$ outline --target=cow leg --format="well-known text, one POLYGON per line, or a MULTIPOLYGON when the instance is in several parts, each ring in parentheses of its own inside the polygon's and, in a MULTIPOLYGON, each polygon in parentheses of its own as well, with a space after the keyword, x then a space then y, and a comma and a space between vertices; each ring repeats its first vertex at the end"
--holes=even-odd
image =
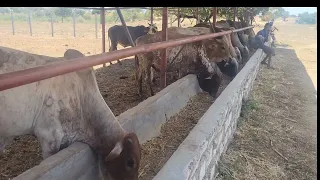
POLYGON ((155 72, 154 68, 151 67, 151 79, 152 83, 156 84, 155 83, 155 79, 154 74, 155 73, 154 70, 155 72))
POLYGON ((147 86, 149 90, 149 95, 152 96, 154 95, 154 93, 152 89, 151 78, 151 64, 149 67, 148 65, 145 69, 146 83, 147 86))
MULTIPOLYGON (((116 42, 112 40, 111 41, 111 47, 109 48, 109 52, 117 50, 117 42, 116 42)), ((110 60, 110 65, 112 65, 112 63, 110 60)), ((119 61, 118 59, 117 61, 119 61)))
MULTIPOLYGON (((139 96, 142 96, 142 73, 143 69, 140 68, 142 68, 142 64, 139 63, 139 65, 137 69, 136 70, 136 79, 137 83, 138 91, 139 96)), ((137 57, 138 59, 138 56, 137 57)))

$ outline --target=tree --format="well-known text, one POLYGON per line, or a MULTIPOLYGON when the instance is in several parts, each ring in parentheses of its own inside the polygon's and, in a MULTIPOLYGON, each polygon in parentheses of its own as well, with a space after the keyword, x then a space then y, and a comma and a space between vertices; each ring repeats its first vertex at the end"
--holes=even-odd
POLYGON ((283 21, 287 21, 286 20, 290 15, 291 14, 287 11, 285 11, 285 13, 284 11, 282 15, 283 21))
POLYGON ((79 15, 83 17, 86 12, 85 10, 79 9, 75 9, 76 16, 77 15, 79 15))
POLYGON ((299 14, 298 17, 297 23, 300 24, 316 24, 317 20, 316 22, 317 13, 316 12, 308 14, 310 13, 306 12, 305 13, 299 14))
MULTIPOLYGON (((260 13, 264 13, 264 12, 268 11, 269 7, 238 7, 237 14, 238 19, 241 21, 247 22, 248 23, 252 20, 254 16, 260 13)), ((200 22, 209 22, 209 21, 212 17, 212 7, 199 7, 198 9, 198 13, 200 22)), ((234 11, 233 7, 219 7, 217 11, 218 16, 223 17, 227 19, 233 19, 234 11)), ((181 8, 180 11, 180 18, 182 18, 182 22, 185 18, 192 18, 196 19, 196 8, 181 8)), ((169 14, 173 15, 177 17, 173 22, 178 18, 178 15, 177 8, 169 8, 169 14)), ((162 14, 161 8, 157 8, 156 12, 155 10, 155 15, 157 16, 161 16, 162 14)))
POLYGON ((92 10, 91 13, 94 14, 100 14, 100 10, 92 10))
POLYGON ((64 18, 68 17, 72 15, 72 10, 69 8, 56 8, 54 12, 56 13, 54 14, 61 17, 62 22, 63 24, 63 18, 64 18))
POLYGON ((7 7, 0 7, 0 13, 4 14, 5 13, 9 13, 10 11, 11 10, 7 7))

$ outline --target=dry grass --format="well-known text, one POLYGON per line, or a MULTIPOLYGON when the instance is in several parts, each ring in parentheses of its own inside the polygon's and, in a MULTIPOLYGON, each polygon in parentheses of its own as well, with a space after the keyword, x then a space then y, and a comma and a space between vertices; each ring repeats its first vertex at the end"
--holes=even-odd
MULTIPOLYGON (((217 179, 266 179, 270 180, 277 179, 316 179, 317 175, 316 144, 316 88, 317 84, 316 69, 316 52, 317 42, 315 26, 294 24, 277 20, 274 24, 279 30, 275 32, 279 47, 292 48, 290 49, 277 49, 275 58, 273 58, 273 65, 274 69, 268 69, 262 65, 254 85, 251 98, 242 108, 241 116, 238 123, 238 127, 233 140, 227 151, 223 156, 219 164, 217 179)), ((262 25, 265 23, 257 22, 262 25)))
POLYGON ((263 66, 258 75, 253 90, 251 100, 244 105, 242 111, 237 130, 233 141, 220 163, 218 179, 291 179, 316 179, 317 172, 316 167, 316 135, 315 137, 316 101, 314 95, 310 88, 312 88, 312 83, 304 70, 302 65, 296 56, 293 50, 282 49, 278 49, 276 58, 274 60, 275 69, 268 69, 263 66), (304 78, 300 82, 298 78, 304 78))

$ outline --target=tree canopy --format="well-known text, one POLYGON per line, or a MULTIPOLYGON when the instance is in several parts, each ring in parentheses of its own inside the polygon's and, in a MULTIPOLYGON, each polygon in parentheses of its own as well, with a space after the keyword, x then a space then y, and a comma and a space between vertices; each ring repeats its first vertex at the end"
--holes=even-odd
POLYGON ((317 12, 312 13, 304 12, 306 13, 299 14, 298 17, 297 23, 300 24, 316 24, 317 20, 317 12))
MULTIPOLYGON (((258 14, 267 12, 269 9, 269 7, 238 7, 237 10, 237 17, 240 21, 244 21, 248 23, 249 23, 252 18, 258 14)), ((198 9, 198 13, 200 22, 208 22, 212 17, 212 7, 199 7, 198 9)), ((232 7, 219 7, 217 11, 217 15, 224 18, 229 19, 233 19, 234 12, 234 8, 232 7)), ((192 18, 196 19, 196 8, 192 7, 193 8, 180 8, 180 18, 192 18)), ((177 20, 178 16, 178 12, 177 8, 174 8, 170 7, 169 9, 168 7, 168 12, 170 15, 174 15, 177 20)), ((155 16, 161 16, 162 13, 161 8, 155 8, 155 16)))

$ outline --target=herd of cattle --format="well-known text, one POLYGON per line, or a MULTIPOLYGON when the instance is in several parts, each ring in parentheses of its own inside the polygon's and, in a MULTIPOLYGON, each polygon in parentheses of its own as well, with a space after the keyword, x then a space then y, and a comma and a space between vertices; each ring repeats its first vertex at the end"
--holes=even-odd
MULTIPOLYGON (((99 91, 93 68, 86 69, 51 78, 0 92, 0 152, 16 136, 30 134, 36 136, 42 147, 43 158, 47 158, 75 142, 82 142, 87 144, 99 154, 105 168, 100 172, 103 176, 112 179, 138 179, 138 172, 141 155, 141 147, 136 134, 125 132, 104 100, 99 91)), ((179 78, 191 73, 197 74, 200 86, 204 90, 215 96, 221 81, 222 73, 234 78, 238 72, 239 63, 244 63, 248 60, 254 33, 251 28, 242 32, 234 33, 210 39, 169 48, 167 52, 168 65, 167 70, 178 74, 179 78)), ((56 58, 32 54, 0 46, 0 74, 11 72, 43 65, 56 61, 67 60, 84 56, 80 51, 70 49, 65 52, 64 57, 56 58)), ((174 27, 168 28, 168 40, 224 31, 236 28, 246 27, 249 25, 227 21, 219 21, 214 28, 208 24, 198 24, 194 27, 186 28, 180 28, 174 27)), ((142 77, 144 73, 150 95, 154 94, 151 86, 155 72, 159 72, 160 50, 147 53, 136 55, 139 60, 139 67, 136 73, 136 79, 138 83, 139 93, 142 93, 142 77)), ((137 46, 162 41, 161 34, 152 25, 148 27, 128 27, 137 46)), ((118 43, 129 47, 129 42, 125 36, 124 31, 117 26, 109 29, 109 36, 112 44, 110 50, 115 50, 118 43)))
MULTIPOLYGON (((201 88, 212 96, 216 96, 219 87, 221 82, 222 74, 223 73, 233 78, 238 74, 239 64, 245 63, 249 58, 249 49, 254 50, 253 45, 255 34, 252 29, 246 29, 248 30, 233 33, 226 35, 197 42, 167 48, 167 72, 177 73, 178 79, 188 74, 197 74, 199 84, 201 88)), ((237 29, 249 26, 246 23, 234 22, 230 20, 225 21, 223 20, 216 23, 216 27, 212 27, 209 23, 202 23, 198 24, 193 27, 185 28, 172 27, 167 29, 168 40, 170 40, 206 34, 215 32, 219 32, 237 29)), ((154 72, 160 72, 160 50, 148 53, 138 54, 135 58, 139 59, 139 67, 136 72, 136 79, 138 87, 138 94, 142 94, 142 76, 144 74, 150 97, 154 95, 152 88, 152 84, 155 80, 154 72)), ((162 32, 156 32, 155 26, 149 24, 149 27, 140 26, 136 27, 127 27, 130 33, 137 46, 145 44, 153 43, 162 41, 162 32)), ((125 47, 132 46, 126 36, 124 30, 121 26, 113 26, 108 30, 108 35, 111 42, 110 51, 116 50, 118 43, 125 47)))

